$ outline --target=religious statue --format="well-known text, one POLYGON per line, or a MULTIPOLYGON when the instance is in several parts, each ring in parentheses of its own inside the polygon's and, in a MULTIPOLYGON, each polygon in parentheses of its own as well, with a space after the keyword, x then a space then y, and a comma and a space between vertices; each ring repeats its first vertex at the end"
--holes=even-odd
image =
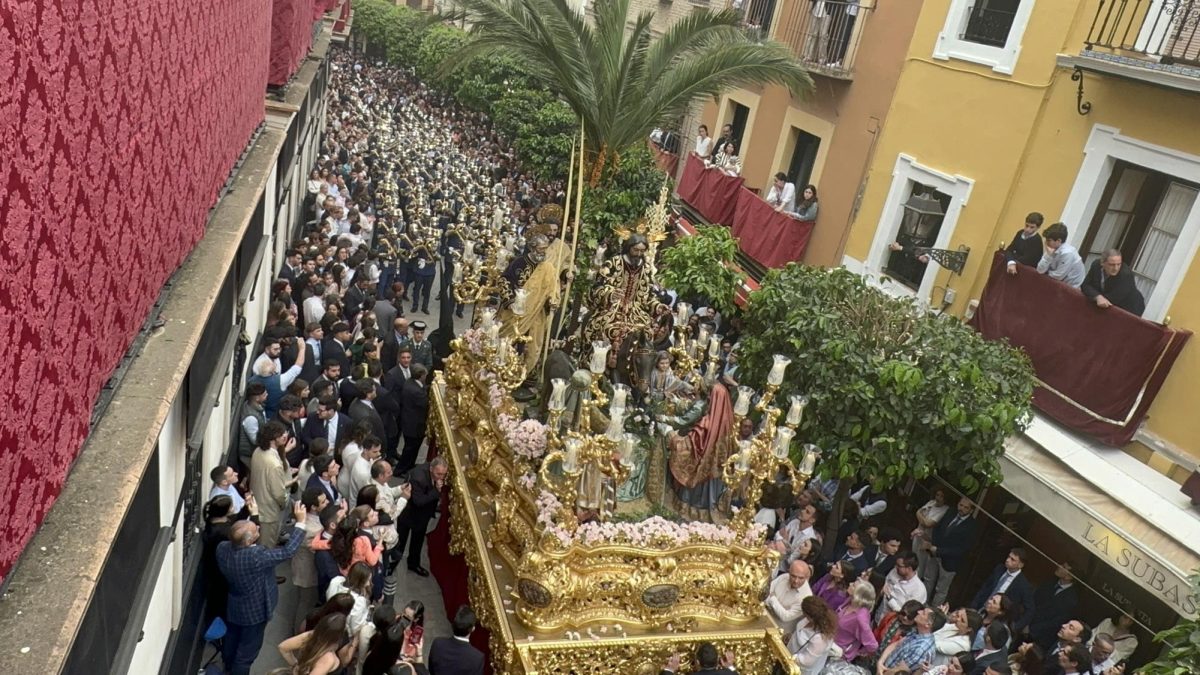
POLYGON ((570 267, 570 250, 560 238, 550 242, 545 235, 537 234, 531 239, 526 254, 515 259, 503 275, 506 290, 502 309, 497 318, 502 322, 503 335, 528 337, 524 347, 524 362, 528 373, 533 374, 544 347, 553 313, 561 303, 563 272, 570 267), (517 301, 523 304, 518 313, 513 306, 517 301), (524 297, 518 300, 518 290, 524 290, 524 297))
POLYGON ((628 375, 636 386, 641 376, 634 365, 640 357, 649 354, 648 342, 652 335, 654 319, 664 307, 654 291, 653 269, 645 262, 649 241, 641 233, 632 233, 622 242, 620 255, 612 257, 601 266, 587 299, 588 317, 582 332, 585 345, 600 339, 608 340, 617 356, 619 370, 628 375))
POLYGON ((668 432, 666 439, 668 450, 668 466, 672 485, 681 511, 690 517, 717 522, 723 521, 725 516, 717 510, 717 505, 726 487, 722 479, 722 467, 734 450, 734 417, 729 394, 726 388, 718 383, 712 385, 708 395, 707 406, 703 404, 703 381, 695 380, 696 398, 692 406, 680 416, 659 418, 661 422, 678 429, 668 432))

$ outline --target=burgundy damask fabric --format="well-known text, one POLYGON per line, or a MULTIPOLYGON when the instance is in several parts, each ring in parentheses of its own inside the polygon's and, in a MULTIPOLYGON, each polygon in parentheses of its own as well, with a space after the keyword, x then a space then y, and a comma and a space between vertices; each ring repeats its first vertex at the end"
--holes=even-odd
POLYGON ((258 0, 122 0, 4 0, 0 5, 0 308, 0 401, 0 578, 6 575, 51 506, 89 430, 89 417, 99 392, 138 331, 163 284, 202 236, 206 217, 234 163, 264 116, 271 6, 258 0))
POLYGON ((1005 256, 998 251, 993 258, 989 279, 971 324, 987 339, 1005 339, 1028 354, 1040 382, 1034 393, 1034 405, 1049 417, 1074 430, 1117 448, 1130 442, 1192 333, 1186 330, 1175 330, 1140 318, 1115 307, 1100 310, 1076 289, 1022 265, 1016 275, 1007 275, 1005 256))
POLYGON ((286 84, 299 67, 311 45, 314 10, 314 0, 273 0, 272 7, 270 63, 268 77, 268 84, 278 86, 286 84))

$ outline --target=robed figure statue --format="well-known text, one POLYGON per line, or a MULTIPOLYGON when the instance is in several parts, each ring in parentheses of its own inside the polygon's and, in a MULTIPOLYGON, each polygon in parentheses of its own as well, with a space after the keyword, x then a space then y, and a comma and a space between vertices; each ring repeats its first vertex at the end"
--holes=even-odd
POLYGON ((598 271, 594 284, 587 297, 588 313, 582 331, 585 346, 598 339, 608 340, 617 356, 617 369, 628 376, 635 387, 640 386, 639 377, 646 376, 632 365, 638 357, 652 356, 649 346, 654 317, 665 307, 659 300, 654 290, 653 270, 646 263, 648 240, 642 234, 632 234, 621 244, 621 254, 606 261, 598 271))
POLYGON ((563 272, 570 267, 570 248, 559 238, 550 243, 544 235, 535 235, 530 243, 528 252, 511 263, 504 276, 508 290, 507 296, 502 302, 502 309, 497 317, 502 324, 502 334, 508 336, 527 336, 528 340, 524 346, 524 363, 528 373, 533 374, 544 347, 549 324, 561 302, 563 272), (526 293, 524 314, 519 316, 512 312, 512 303, 517 289, 524 289, 526 293))
POLYGON ((734 450, 734 416, 729 394, 726 388, 718 382, 711 386, 706 407, 702 408, 702 416, 697 415, 695 406, 679 418, 661 418, 664 423, 681 423, 681 427, 667 434, 668 462, 671 483, 678 501, 679 510, 689 517, 712 522, 723 522, 726 516, 717 510, 717 505, 726 487, 722 478, 723 466, 734 450))

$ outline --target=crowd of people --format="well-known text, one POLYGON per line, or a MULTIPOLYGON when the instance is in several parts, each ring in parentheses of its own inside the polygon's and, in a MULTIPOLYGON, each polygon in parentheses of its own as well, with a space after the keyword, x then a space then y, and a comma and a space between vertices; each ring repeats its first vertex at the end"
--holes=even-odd
POLYGON ((394 573, 405 556, 408 573, 427 578, 422 555, 427 528, 440 508, 449 464, 440 456, 417 463, 426 441, 429 374, 443 351, 435 347, 436 331, 415 315, 430 315, 430 295, 462 316, 445 281, 436 296, 433 287, 438 270, 449 280, 460 241, 447 233, 486 217, 519 238, 534 211, 561 186, 543 186, 513 169, 515 157, 483 117, 463 112, 447 98, 427 89, 408 72, 343 53, 333 57, 326 136, 307 185, 309 222, 291 248, 272 288, 268 318, 238 417, 238 439, 230 463, 211 468, 212 489, 204 509, 203 562, 209 618, 224 631, 222 655, 227 673, 246 675, 259 657, 267 625, 277 612, 279 584, 290 583, 297 597, 295 616, 281 617, 293 635, 277 646, 290 675, 429 673, 436 674, 483 673, 483 654, 467 643, 477 620, 469 607, 460 607, 451 619, 453 635, 440 637, 425 649, 424 608, 420 602, 396 603, 394 573), (278 566, 290 564, 288 579, 277 575, 278 566))
POLYGON ((946 601, 952 581, 966 563, 977 540, 976 505, 965 496, 952 506, 941 489, 915 512, 918 526, 908 535, 893 528, 868 525, 887 508, 886 498, 862 484, 852 495, 834 542, 822 541, 823 520, 838 486, 834 481, 814 480, 790 508, 760 513, 760 521, 778 525, 772 546, 781 553, 781 570, 770 586, 766 605, 782 629, 803 675, 930 673, 934 675, 1122 675, 1138 643, 1132 618, 1122 613, 1093 625, 1078 616, 1079 592, 1069 565, 1059 565, 1053 578, 1037 585, 1024 574, 1028 553, 1014 547, 967 602, 952 608, 946 601))

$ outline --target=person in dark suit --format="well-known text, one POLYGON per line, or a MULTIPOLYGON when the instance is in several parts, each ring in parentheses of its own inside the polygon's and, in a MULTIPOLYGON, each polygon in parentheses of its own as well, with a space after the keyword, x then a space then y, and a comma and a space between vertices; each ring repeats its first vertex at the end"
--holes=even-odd
POLYGON ((1035 609, 1027 626, 1028 637, 1044 650, 1049 650, 1057 639, 1057 633, 1060 627, 1073 616, 1079 601, 1078 591, 1074 583, 1070 563, 1062 563, 1055 570, 1056 581, 1039 586, 1034 597, 1035 609))
POLYGON ((1120 250, 1110 249, 1104 253, 1101 259, 1093 262, 1080 288, 1085 297, 1101 309, 1106 309, 1112 306, 1116 306, 1137 316, 1141 316, 1145 309, 1145 300, 1136 286, 1134 274, 1124 263, 1120 250))
POLYGON ((301 461, 308 456, 307 445, 304 440, 303 431, 304 422, 306 418, 304 404, 298 396, 291 394, 286 394, 281 398, 275 420, 282 424, 291 436, 297 440, 296 444, 292 451, 287 456, 288 464, 293 467, 298 467, 301 461))
POLYGON ((866 532, 855 529, 849 532, 843 544, 835 548, 830 559, 831 564, 840 561, 845 561, 853 567, 855 579, 870 569, 873 558, 867 554, 865 541, 869 540, 866 532))
POLYGON ((391 323, 392 329, 382 336, 383 342, 380 352, 380 360, 385 370, 389 370, 396 365, 399 352, 410 342, 409 325, 408 319, 398 315, 391 323))
POLYGON ((1060 675, 1065 672, 1070 672, 1063 667, 1060 659, 1073 652, 1082 653, 1082 659, 1072 655, 1072 659, 1082 668, 1091 663, 1086 646, 1092 635, 1091 627, 1082 621, 1073 618, 1060 626, 1056 635, 1056 639, 1051 648, 1047 649, 1043 663, 1045 675, 1060 675))
POLYGON ((343 296, 344 316, 351 321, 362 311, 364 302, 375 294, 370 290, 370 276, 368 268, 364 265, 356 269, 353 283, 343 296))
MULTIPOLYGON (((704 642, 699 645, 696 652, 695 659, 699 669, 693 671, 694 675, 720 675, 736 673, 732 652, 727 652, 723 657, 719 656, 716 646, 710 642, 704 642)), ((674 654, 668 661, 664 668, 660 671, 660 675, 665 675, 678 673, 682 659, 679 654, 674 654)))
POLYGON ((875 545, 867 548, 866 554, 870 565, 872 580, 878 578, 878 582, 881 587, 887 576, 895 567, 896 555, 903 544, 903 535, 899 530, 889 527, 881 528, 875 545))
POLYGON ((1022 572, 1028 555, 1024 549, 1018 547, 1011 550, 1003 563, 997 567, 975 594, 971 606, 982 611, 987 600, 994 594, 1004 593, 1016 604, 1012 625, 1013 630, 1018 633, 1022 632, 1031 621, 1035 608, 1035 603, 1033 585, 1022 572))
POLYGON ((401 390, 400 402, 401 406, 400 430, 405 443, 396 472, 402 474, 412 468, 416 462, 417 456, 426 434, 428 410, 428 395, 424 381, 427 372, 425 367, 420 364, 413 364, 410 370, 412 377, 405 382, 401 390))
POLYGON ((442 457, 437 457, 430 462, 413 468, 409 476, 411 495, 407 506, 400 514, 396 524, 398 539, 395 556, 397 561, 408 549, 408 569, 420 576, 429 576, 429 571, 421 565, 421 555, 428 524, 436 512, 441 494, 449 469, 447 461, 442 457))
POLYGON ((1007 272, 1011 274, 1017 274, 1017 263, 1036 268, 1042 257, 1044 247, 1042 238, 1038 231, 1044 221, 1043 214, 1036 212, 1031 212, 1026 217, 1023 229, 1017 232, 1005 251, 1007 272))
POLYGON ((294 286, 297 278, 301 272, 302 254, 297 249, 290 249, 286 252, 285 259, 285 263, 278 274, 278 278, 286 280, 294 286))
POLYGON ((340 471, 340 466, 331 454, 324 454, 311 461, 313 472, 308 481, 306 489, 319 489, 324 493, 331 503, 336 503, 340 500, 341 496, 337 488, 337 477, 340 471))
POLYGON ((311 445, 312 440, 319 438, 324 439, 329 442, 329 448, 337 448, 338 440, 349 436, 353 422, 348 416, 339 413, 339 400, 335 394, 326 394, 319 399, 316 412, 309 415, 304 424, 303 436, 305 445, 311 445))
POLYGON ((382 417, 374 405, 378 395, 378 385, 371 378, 358 381, 355 385, 359 393, 359 397, 349 406, 349 416, 357 423, 366 423, 377 438, 383 440, 386 436, 386 430, 382 417))
POLYGON ((349 346, 352 340, 350 325, 343 321, 338 321, 332 325, 330 331, 332 337, 326 339, 322 345, 322 353, 326 362, 331 359, 338 361, 341 375, 347 375, 351 372, 352 362, 349 351, 349 346))
POLYGON ((923 580, 926 585, 931 606, 937 606, 946 601, 947 594, 955 576, 963 564, 965 557, 976 536, 977 523, 971 514, 975 507, 972 501, 964 496, 958 502, 956 514, 952 517, 948 514, 944 516, 932 532, 931 541, 925 543, 926 549, 934 558, 927 567, 923 580))
POLYGON ((989 667, 1007 665, 1008 654, 1004 646, 1009 642, 1010 632, 1004 622, 996 621, 989 624, 984 634, 984 648, 975 655, 974 665, 971 671, 971 675, 983 675, 989 667))
POLYGON ((468 605, 462 605, 457 610, 452 620, 453 637, 440 637, 435 639, 431 648, 428 665, 430 675, 482 675, 484 668, 484 654, 469 643, 469 637, 475 628, 476 615, 468 605))

